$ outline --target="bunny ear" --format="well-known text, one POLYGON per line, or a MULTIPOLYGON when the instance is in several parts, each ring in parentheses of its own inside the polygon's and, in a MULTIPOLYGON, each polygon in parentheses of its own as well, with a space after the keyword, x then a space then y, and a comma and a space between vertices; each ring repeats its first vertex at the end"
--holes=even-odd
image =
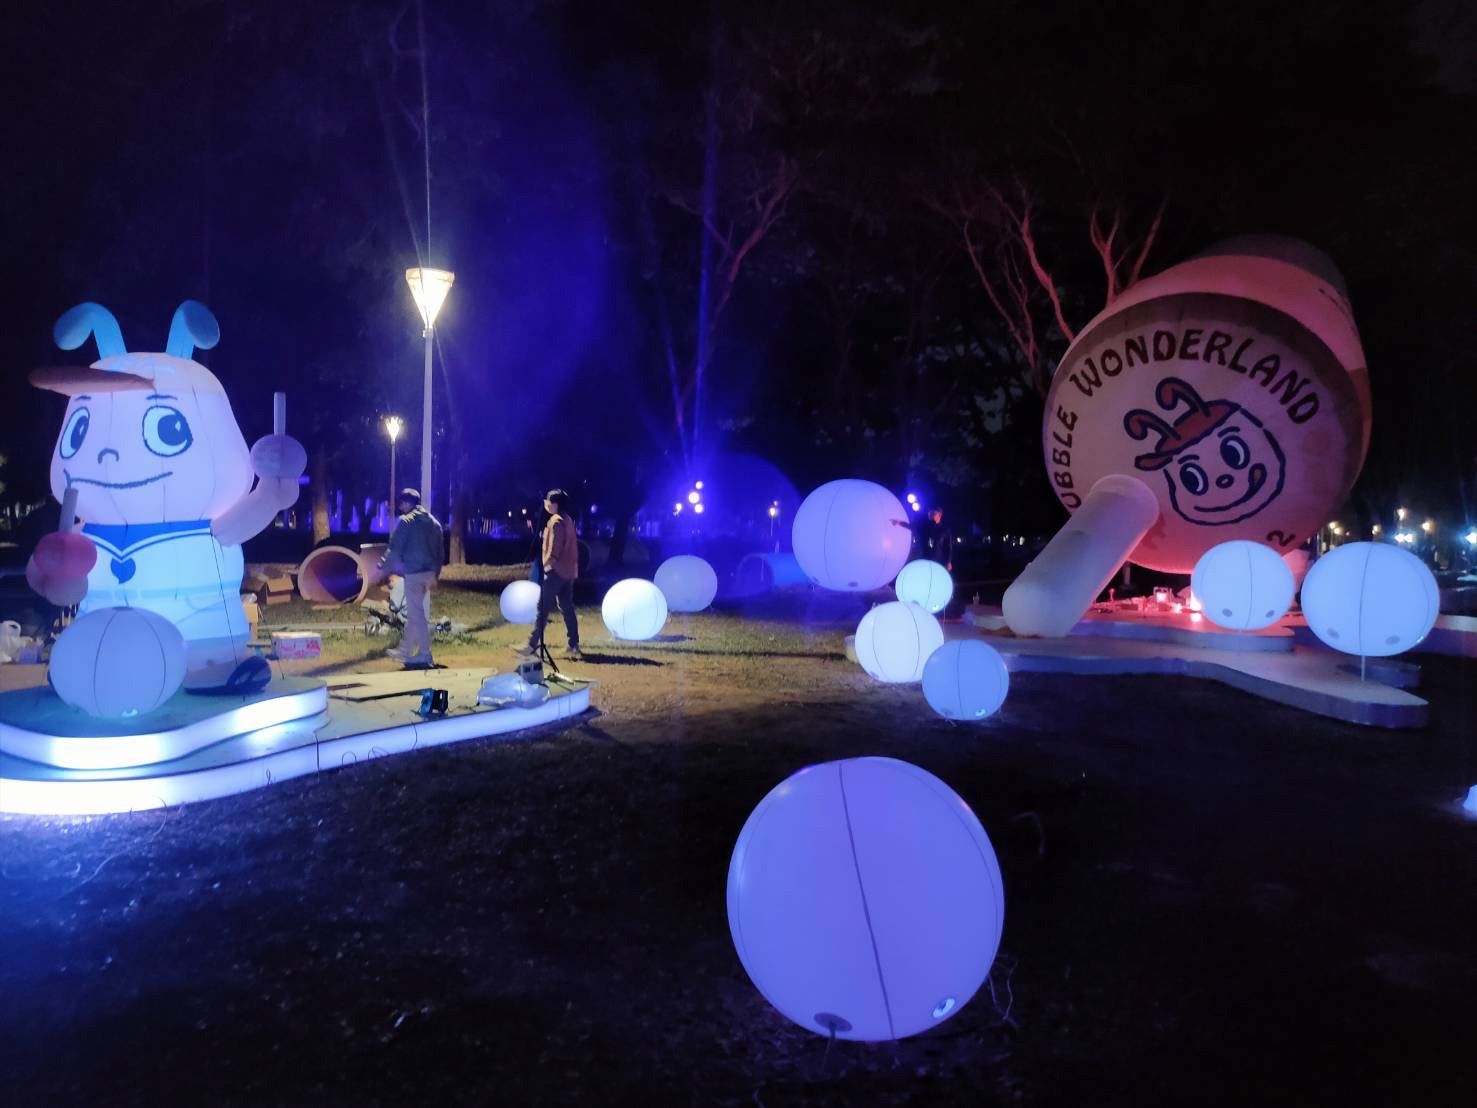
POLYGON ((210 349, 218 343, 220 336, 219 324, 214 316, 204 304, 188 299, 177 308, 172 321, 165 352, 176 357, 191 359, 195 349, 210 349))
POLYGON ((1192 410, 1201 411, 1206 410, 1206 404, 1192 386, 1181 379, 1170 377, 1162 380, 1156 388, 1156 399, 1159 405, 1167 411, 1172 411, 1181 400, 1187 402, 1192 410))
POLYGON ((126 349, 118 322, 108 309, 94 302, 84 302, 73 307, 63 314, 56 322, 53 329, 54 340, 60 348, 70 350, 80 348, 91 334, 95 339, 100 359, 126 353, 126 349))
POLYGON ((1157 414, 1144 410, 1132 410, 1125 416, 1124 427, 1127 434, 1137 441, 1144 441, 1151 432, 1156 432, 1163 438, 1174 436, 1173 428, 1157 414))

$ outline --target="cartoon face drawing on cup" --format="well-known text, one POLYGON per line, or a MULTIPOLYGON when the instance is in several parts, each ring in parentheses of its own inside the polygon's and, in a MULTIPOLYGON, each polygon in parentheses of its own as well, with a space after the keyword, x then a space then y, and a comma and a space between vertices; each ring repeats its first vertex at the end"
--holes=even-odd
POLYGON ((1147 473, 1158 472, 1165 478, 1174 512, 1190 523, 1205 526, 1234 524, 1258 513, 1280 495, 1285 479, 1285 459, 1280 445, 1259 419, 1241 405, 1227 400, 1204 401, 1190 384, 1173 376, 1161 380, 1155 390, 1155 403, 1174 421, 1146 409, 1133 409, 1124 416, 1124 429, 1131 438, 1140 442, 1158 436, 1152 448, 1134 458, 1135 469, 1147 473))
MULTIPOLYGON (((306 452, 279 427, 250 452, 219 379, 191 356, 195 349, 215 346, 220 328, 206 306, 189 300, 176 310, 164 353, 128 353, 115 317, 99 304, 80 304, 60 317, 53 332, 60 348, 73 350, 94 335, 101 357, 91 365, 33 372, 32 384, 68 397, 50 467, 51 490, 60 503, 73 490, 83 534, 98 550, 79 607, 81 614, 112 607, 144 608, 163 616, 179 629, 187 647, 186 688, 246 688, 266 682, 267 670, 245 645, 249 629, 239 599, 243 565, 240 543, 269 525, 275 513, 295 502, 306 452)), ((64 581, 41 566, 32 582, 55 603, 74 602, 81 582, 64 581)))

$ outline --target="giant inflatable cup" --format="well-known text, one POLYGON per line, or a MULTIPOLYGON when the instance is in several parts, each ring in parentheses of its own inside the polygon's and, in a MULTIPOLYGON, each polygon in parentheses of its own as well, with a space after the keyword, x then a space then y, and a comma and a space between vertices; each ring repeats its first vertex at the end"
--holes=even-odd
POLYGON ((1363 463, 1371 427, 1367 366, 1342 281, 1326 256, 1297 240, 1270 237, 1238 238, 1130 287, 1079 333, 1055 373, 1046 400, 1042 447, 1052 491, 1075 517, 1006 592, 1005 617, 1017 634, 1065 635, 1125 559, 1153 570, 1188 574, 1209 548, 1237 538, 1262 543, 1282 553, 1296 548, 1342 504, 1363 463), (1117 513, 1092 508, 1094 496, 1125 498, 1124 481, 1138 482, 1155 501, 1151 519, 1136 510, 1145 498, 1134 493, 1135 520, 1102 525, 1117 513), (1071 605, 1022 603, 1022 593, 1073 598, 1071 605))

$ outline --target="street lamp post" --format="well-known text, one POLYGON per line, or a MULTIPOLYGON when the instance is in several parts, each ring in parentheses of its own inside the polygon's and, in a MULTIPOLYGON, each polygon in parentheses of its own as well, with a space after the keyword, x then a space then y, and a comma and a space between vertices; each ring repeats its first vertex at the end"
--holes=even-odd
POLYGON ((421 489, 422 502, 430 511, 432 504, 432 367, 434 322, 454 282, 454 273, 444 270, 420 267, 414 267, 406 270, 406 279, 424 324, 423 336, 425 340, 421 468, 421 489))
POLYGON ((396 477, 397 441, 400 433, 403 428, 403 421, 399 416, 391 415, 384 420, 384 426, 391 443, 390 476, 390 493, 387 508, 387 515, 394 517, 398 498, 397 482, 396 477))

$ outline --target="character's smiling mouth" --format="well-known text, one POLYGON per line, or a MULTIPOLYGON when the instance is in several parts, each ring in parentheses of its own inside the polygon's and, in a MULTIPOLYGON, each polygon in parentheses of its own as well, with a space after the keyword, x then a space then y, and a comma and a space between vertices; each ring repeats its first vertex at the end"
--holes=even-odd
POLYGON ((68 488, 75 484, 86 484, 113 489, 129 489, 141 487, 164 479, 172 475, 172 471, 166 471, 150 477, 134 481, 122 482, 108 482, 80 477, 74 477, 64 470, 64 474, 68 488))
POLYGON ((1193 510, 1197 513, 1215 513, 1224 512, 1240 506, 1256 495, 1265 483, 1268 475, 1267 467, 1261 463, 1254 463, 1248 471, 1248 484, 1247 491, 1241 496, 1235 500, 1223 505, 1211 506, 1195 504, 1193 510))

